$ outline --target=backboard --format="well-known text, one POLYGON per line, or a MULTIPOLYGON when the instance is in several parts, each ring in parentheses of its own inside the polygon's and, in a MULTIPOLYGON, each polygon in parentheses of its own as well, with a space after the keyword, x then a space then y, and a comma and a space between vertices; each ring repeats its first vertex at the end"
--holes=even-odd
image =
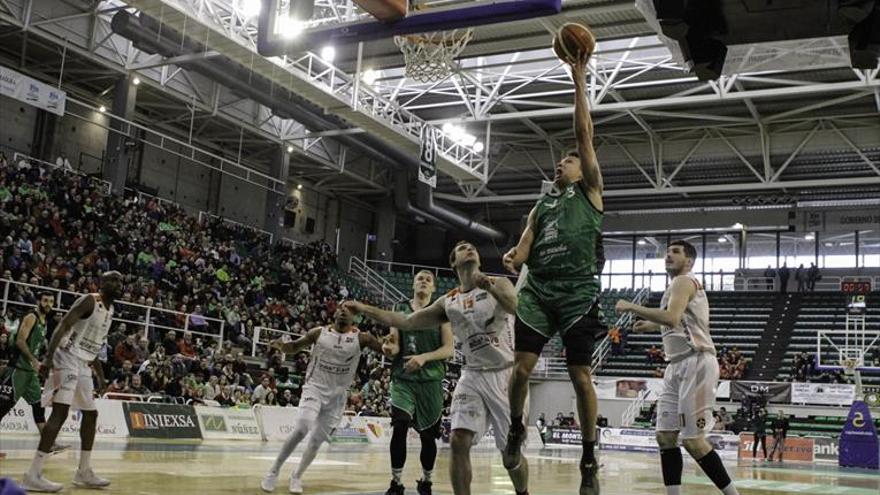
POLYGON ((880 331, 867 331, 866 326, 866 300, 864 295, 851 296, 846 309, 846 320, 845 329, 841 331, 819 331, 817 335, 817 370, 840 370, 850 373, 856 371, 874 373, 880 373, 880 331))
POLYGON ((513 21, 556 14, 561 11, 561 0, 425 0, 417 3, 411 0, 405 17, 395 22, 381 22, 358 6, 358 0, 262 0, 258 26, 258 52, 265 56, 278 56, 319 46, 346 44, 392 37, 398 35, 450 30, 459 28, 513 21))

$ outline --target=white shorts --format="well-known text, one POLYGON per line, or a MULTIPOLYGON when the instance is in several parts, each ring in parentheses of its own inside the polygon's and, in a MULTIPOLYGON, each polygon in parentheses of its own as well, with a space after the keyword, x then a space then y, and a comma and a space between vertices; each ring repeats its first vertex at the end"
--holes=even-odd
POLYGON ((686 439, 698 438, 711 431, 715 423, 713 413, 716 398, 715 393, 719 377, 719 367, 716 357, 709 353, 699 352, 678 362, 669 364, 664 373, 663 388, 657 404, 657 431, 682 431, 681 438, 686 439))
POLYGON ((69 405, 71 409, 91 411, 96 409, 94 398, 93 374, 89 362, 75 356, 65 349, 58 349, 53 356, 53 367, 45 384, 41 400, 42 407, 50 407, 53 403, 57 403, 69 405))
MULTIPOLYGON (((453 393, 450 415, 451 430, 462 429, 474 432, 473 442, 475 446, 486 433, 491 423, 494 433, 495 444, 498 449, 504 449, 510 426, 510 409, 508 393, 508 384, 514 367, 510 367, 496 371, 484 371, 464 369, 453 393)), ((523 415, 527 416, 527 408, 523 415)))
POLYGON ((346 394, 344 393, 329 396, 311 387, 306 386, 303 390, 299 404, 299 421, 308 421, 314 424, 312 432, 310 433, 312 440, 321 441, 328 441, 341 421, 346 401, 346 394))

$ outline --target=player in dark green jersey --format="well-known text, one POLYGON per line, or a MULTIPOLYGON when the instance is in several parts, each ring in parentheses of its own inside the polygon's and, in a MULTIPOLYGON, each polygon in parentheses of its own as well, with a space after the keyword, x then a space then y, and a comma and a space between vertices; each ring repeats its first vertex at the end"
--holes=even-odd
MULTIPOLYGON (((0 372, 0 421, 14 406, 21 397, 31 406, 34 420, 41 432, 46 422, 45 410, 41 404, 41 390, 39 374, 42 364, 39 358, 46 345, 47 319, 52 311, 54 300, 53 293, 43 292, 39 294, 37 307, 23 318, 16 332, 12 356, 7 367, 0 372)), ((56 445, 52 449, 52 453, 69 448, 69 445, 56 445)))
MULTIPOLYGON (((440 435, 440 426, 444 395, 442 381, 446 373, 445 360, 453 355, 453 337, 451 326, 447 323, 430 330, 406 331, 392 328, 387 346, 395 357, 392 366, 391 399, 393 432, 390 447, 392 478, 387 495, 403 495, 404 489, 401 478, 406 459, 406 442, 408 430, 411 426, 418 431, 421 439, 421 452, 420 459, 424 475, 417 482, 418 495, 430 495, 432 491, 431 477, 437 453, 436 442, 440 435)), ((409 314, 430 305, 436 288, 433 272, 424 270, 417 273, 413 282, 413 299, 398 305, 393 310, 409 314)))
POLYGON ((586 98, 586 70, 589 54, 582 54, 580 59, 570 65, 575 89, 575 129, 577 148, 567 153, 556 166, 553 190, 541 198, 529 214, 528 223, 517 245, 505 254, 503 261, 506 268, 515 274, 525 263, 527 272, 519 294, 515 332, 515 368, 509 388, 512 423, 504 456, 505 466, 514 466, 519 462, 525 431, 522 415, 528 389, 528 380, 544 346, 554 334, 560 334, 566 350, 566 363, 576 394, 583 439, 583 453, 580 465, 582 477, 580 495, 599 494, 598 467, 594 454, 596 439, 597 400, 591 377, 591 364, 594 342, 607 333, 599 306, 600 276, 604 263, 601 231, 603 215, 603 181, 593 145, 593 127, 586 98))

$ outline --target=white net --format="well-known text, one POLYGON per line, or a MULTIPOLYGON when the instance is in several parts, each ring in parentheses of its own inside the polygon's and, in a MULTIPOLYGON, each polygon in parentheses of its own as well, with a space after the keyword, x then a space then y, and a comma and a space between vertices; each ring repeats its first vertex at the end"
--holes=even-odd
POLYGON ((399 36, 394 37, 395 44, 400 48, 404 56, 406 77, 420 82, 432 82, 441 80, 453 72, 453 62, 460 54, 468 43, 473 37, 473 28, 465 28, 452 30, 399 36))

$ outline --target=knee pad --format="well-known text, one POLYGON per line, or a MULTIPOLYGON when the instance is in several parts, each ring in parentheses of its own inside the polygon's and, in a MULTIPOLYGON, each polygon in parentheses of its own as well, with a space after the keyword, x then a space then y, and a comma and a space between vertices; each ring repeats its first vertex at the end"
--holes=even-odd
POLYGON ((38 402, 31 405, 33 416, 35 423, 46 423, 45 412, 45 408, 38 402))

